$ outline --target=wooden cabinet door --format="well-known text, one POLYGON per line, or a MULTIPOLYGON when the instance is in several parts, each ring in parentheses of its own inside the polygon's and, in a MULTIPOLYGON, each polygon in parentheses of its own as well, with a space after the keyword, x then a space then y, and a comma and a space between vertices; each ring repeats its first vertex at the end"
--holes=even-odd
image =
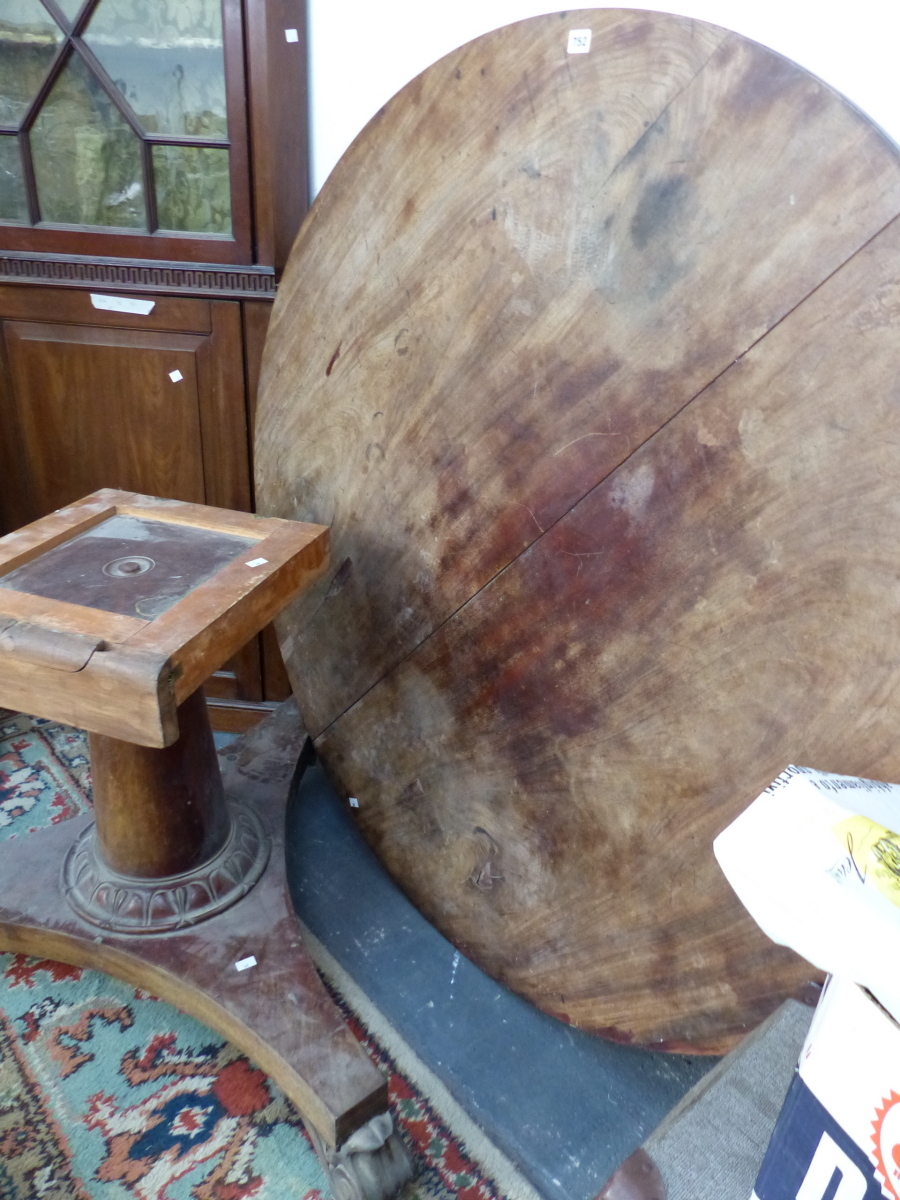
POLYGON ((151 316, 92 311, 88 294, 35 289, 0 289, 0 329, 3 361, 0 365, 0 532, 5 532, 103 486, 240 509, 250 508, 249 457, 240 312, 238 303, 159 299, 151 316))
POLYGON ((127 329, 109 329, 47 323, 10 321, 2 323, 11 385, 2 421, 17 427, 21 455, 19 472, 31 520, 73 501, 103 486, 202 503, 206 500, 196 354, 206 339, 201 336, 127 329))

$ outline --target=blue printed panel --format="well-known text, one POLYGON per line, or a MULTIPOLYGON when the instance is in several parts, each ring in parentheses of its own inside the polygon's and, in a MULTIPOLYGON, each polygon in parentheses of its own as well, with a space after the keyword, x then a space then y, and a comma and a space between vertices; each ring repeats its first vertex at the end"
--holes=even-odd
POLYGON ((882 1200, 884 1194, 876 1175, 874 1166, 862 1149, 856 1145, 813 1094, 796 1072, 757 1179, 755 1194, 758 1200, 882 1200))

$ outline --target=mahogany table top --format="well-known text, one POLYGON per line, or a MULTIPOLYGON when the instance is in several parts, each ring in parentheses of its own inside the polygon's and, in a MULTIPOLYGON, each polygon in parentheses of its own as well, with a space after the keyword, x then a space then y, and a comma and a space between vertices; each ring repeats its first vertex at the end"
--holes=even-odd
POLYGON ((722 1050, 815 976, 797 956, 766 941, 731 893, 712 856, 712 838, 790 762, 887 779, 900 779, 897 447, 900 443, 900 156, 886 135, 826 84, 766 48, 706 23, 638 11, 586 10, 531 19, 480 38, 436 63, 397 95, 354 142, 323 189, 298 239, 278 293, 263 369, 256 449, 260 511, 330 525, 333 567, 281 619, 282 646, 307 725, 338 789, 358 800, 358 824, 402 887, 451 940, 494 976, 568 1022, 641 1045, 722 1050), (589 51, 569 53, 571 32, 591 30, 589 51))

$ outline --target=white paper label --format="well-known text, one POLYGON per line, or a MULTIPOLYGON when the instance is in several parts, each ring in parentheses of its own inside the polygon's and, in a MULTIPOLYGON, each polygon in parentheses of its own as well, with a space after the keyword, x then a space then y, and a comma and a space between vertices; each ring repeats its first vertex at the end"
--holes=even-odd
POLYGON ((183 376, 180 370, 176 369, 168 373, 172 382, 176 383, 182 380, 183 376))
POLYGON ((592 32, 590 29, 569 30, 568 39, 567 54, 587 53, 590 51, 592 32))
POLYGON ((235 968, 240 972, 256 966, 257 962, 256 957, 251 955, 235 963, 235 968))
POLYGON ((285 28, 285 38, 287 43, 297 43, 299 39, 298 29, 294 28, 285 28))
POLYGON ((267 563, 268 561, 266 558, 261 557, 248 561, 245 565, 251 568, 258 567, 267 563))
POLYGON ((139 299, 129 297, 90 293, 91 304, 97 309, 143 315, 148 315, 155 306, 155 301, 139 299))
POLYGON ((350 806, 354 808, 359 808, 359 803, 357 798, 351 797, 350 796, 349 801, 350 806))

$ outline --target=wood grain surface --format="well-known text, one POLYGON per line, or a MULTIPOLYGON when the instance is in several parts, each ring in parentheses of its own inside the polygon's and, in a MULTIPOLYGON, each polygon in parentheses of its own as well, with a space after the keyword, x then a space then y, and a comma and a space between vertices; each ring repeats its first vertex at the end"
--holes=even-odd
POLYGON ((177 707, 179 738, 166 748, 150 748, 92 732, 89 736, 92 794, 98 852, 105 867, 130 879, 158 880, 191 872, 214 857, 228 840, 230 821, 206 704, 201 688, 177 707))
POLYGON ((332 568, 280 621, 281 645, 307 724, 339 789, 360 799, 360 827, 409 895, 456 944, 493 975, 563 1019, 618 1039, 663 1047, 721 1051, 789 995, 804 995, 816 973, 762 936, 731 893, 713 860, 711 840, 788 763, 900 779, 896 561, 900 519, 892 463, 900 436, 897 331, 900 302, 900 155, 884 135, 836 92, 785 59, 732 33, 685 19, 633 11, 587 10, 533 19, 486 35, 437 63, 395 97, 352 145, 321 193, 296 244, 278 295, 262 370, 256 453, 259 511, 332 525, 332 568), (591 53, 567 55, 568 30, 591 28, 591 53))

